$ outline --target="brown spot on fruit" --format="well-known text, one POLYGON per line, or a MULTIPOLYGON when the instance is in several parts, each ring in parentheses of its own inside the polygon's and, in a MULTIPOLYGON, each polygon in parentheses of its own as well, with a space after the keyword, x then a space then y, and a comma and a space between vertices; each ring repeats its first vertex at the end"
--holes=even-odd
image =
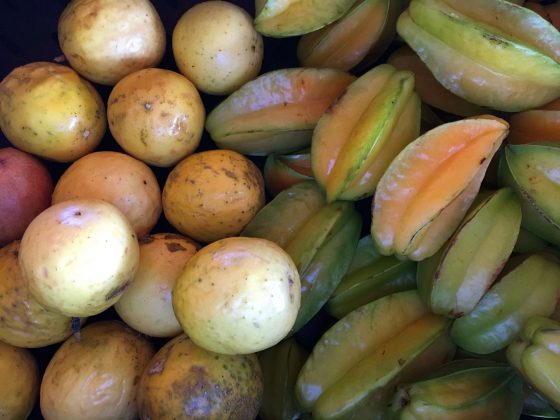
POLYGON ((227 169, 224 169, 224 172, 226 176, 236 181, 237 181, 237 177, 235 173, 234 172, 227 169))
POLYGON ((151 243, 155 240, 153 236, 149 235, 145 235, 141 237, 138 239, 139 245, 143 245, 151 243))
POLYGON ((175 242, 166 242, 165 244, 169 252, 173 253, 179 251, 183 251, 187 250, 179 243, 175 242))

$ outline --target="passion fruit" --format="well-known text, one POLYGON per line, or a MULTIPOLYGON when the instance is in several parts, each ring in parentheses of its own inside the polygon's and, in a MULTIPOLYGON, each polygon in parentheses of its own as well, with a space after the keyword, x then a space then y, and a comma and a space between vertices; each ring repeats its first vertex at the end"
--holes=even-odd
POLYGON ((214 353, 198 346, 184 334, 182 334, 167 342, 150 361, 141 378, 138 393, 138 403, 140 418, 164 420, 179 419, 196 419, 217 420, 227 419, 244 420, 253 420, 257 416, 263 395, 263 381, 262 372, 256 355, 223 355, 214 353))
POLYGON ((0 341, 0 379, 0 417, 2 419, 26 419, 31 412, 35 403, 39 389, 40 377, 39 370, 36 361, 30 352, 26 349, 15 347, 0 341))
POLYGON ((186 237, 180 235, 168 233, 158 233, 140 238, 140 264, 134 280, 114 306, 119 316, 131 327, 143 333, 153 337, 174 337, 181 333, 182 329, 175 316, 172 305, 172 291, 177 278, 180 274, 184 265, 199 249, 199 245, 186 237))
MULTIPOLYGON (((14 241, 0 249, 0 340, 15 346, 29 348, 37 348, 42 347, 63 341, 72 334, 71 317, 59 313, 43 306, 36 301, 29 292, 27 285, 22 276, 18 261, 20 241, 14 241)), ((86 319, 82 317, 82 324, 86 319)))
POLYGON ((40 389, 40 406, 43 416, 48 420, 89 419, 137 419, 136 393, 141 374, 154 353, 153 345, 145 338, 119 321, 98 321, 84 327, 81 332, 79 341, 72 337, 65 341, 51 359, 45 371, 40 389))

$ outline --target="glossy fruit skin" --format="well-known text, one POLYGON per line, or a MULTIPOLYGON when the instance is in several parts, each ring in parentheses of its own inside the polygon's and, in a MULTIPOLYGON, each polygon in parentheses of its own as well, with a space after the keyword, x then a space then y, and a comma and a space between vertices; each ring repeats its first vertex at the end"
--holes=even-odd
POLYGON ((360 238, 351 265, 337 287, 330 296, 325 309, 333 316, 339 319, 361 306, 385 296, 402 291, 415 289, 417 285, 416 273, 417 265, 414 261, 397 258, 393 256, 382 256, 378 254, 373 246, 371 234, 360 238))
POLYGON ((288 254, 276 244, 266 239, 244 237, 232 237, 216 241, 200 249, 186 264, 173 289, 173 308, 176 316, 186 334, 197 344, 213 352, 232 355, 254 353, 273 346, 286 337, 294 325, 300 306, 301 295, 300 276, 294 263, 288 254))
POLYGON ((206 1, 191 7, 180 17, 173 30, 172 39, 173 54, 180 72, 193 82, 199 90, 205 93, 215 95, 225 95, 230 94, 244 84, 255 78, 260 72, 263 56, 263 42, 262 37, 254 28, 251 15, 242 8, 230 2, 224 1, 206 1))
POLYGON ((22 238, 18 257, 23 276, 28 285, 31 295, 40 303, 50 309, 68 316, 83 317, 101 313, 116 302, 135 275, 139 262, 139 247, 137 237, 125 216, 112 204, 96 199, 75 199, 59 203, 48 208, 33 220, 22 238))
POLYGON ((150 68, 136 71, 124 77, 114 86, 108 99, 107 112, 108 124, 112 135, 120 146, 129 154, 150 165, 158 167, 171 167, 198 148, 204 130, 205 108, 199 93, 191 81, 179 73, 169 70, 157 68, 150 68))
POLYGON ((523 385, 522 380, 510 366, 482 360, 467 360, 456 360, 442 366, 431 373, 425 379, 412 383, 399 385, 391 404, 391 409, 395 419, 434 419, 466 420, 474 418, 490 418, 494 417, 512 420, 520 419, 523 403, 522 395, 523 385))
POLYGON ((146 367, 139 383, 138 396, 139 417, 143 420, 154 419, 170 420, 180 418, 202 418, 216 420, 227 419, 251 420, 256 418, 263 398, 263 376, 257 357, 253 354, 243 355, 226 355, 214 353, 198 346, 184 334, 182 334, 167 342, 155 355, 146 367))
MULTIPOLYGON (((27 285, 21 273, 18 260, 20 241, 14 241, 0 248, 0 341, 19 347, 30 348, 39 348, 54 344, 65 340, 72 334, 71 317, 49 309, 40 304, 30 293, 27 285)), ((80 323, 84 323, 87 319, 81 318, 80 323)))
POLYGON ((52 196, 52 204, 57 204, 64 201, 81 198, 86 199, 98 199, 106 201, 116 206, 126 217, 139 237, 148 234, 156 224, 162 212, 161 193, 157 178, 151 168, 144 163, 124 153, 113 151, 95 151, 77 160, 64 171, 56 183, 52 196))
POLYGON ((156 9, 149 0, 124 0, 116 2, 109 0, 74 0, 68 4, 60 16, 58 23, 58 38, 61 49, 74 69, 89 80, 105 85, 113 85, 128 74, 144 68, 155 67, 159 64, 164 54, 166 46, 165 29, 156 9), (121 24, 125 18, 127 25, 121 24))
POLYGON ((557 144, 560 143, 559 129, 560 125, 560 99, 557 99, 536 109, 533 109, 513 114, 510 119, 510 132, 507 139, 508 143, 513 144, 520 144, 544 142, 557 144))
POLYGON ((401 6, 400 1, 388 0, 361 0, 355 2, 352 7, 343 17, 321 29, 302 36, 298 43, 297 52, 298 58, 301 64, 307 67, 330 67, 349 70, 357 66, 361 67, 375 62, 388 47, 395 35, 395 25, 401 6))
POLYGON ((522 227, 539 237, 555 245, 560 245, 560 213, 557 207, 555 198, 560 190, 555 174, 556 167, 560 161, 560 147, 554 144, 544 143, 532 143, 528 144, 508 144, 501 155, 498 170, 498 178, 500 183, 510 187, 515 190, 521 202, 522 214, 522 227))
POLYGON ((62 344, 49 362, 42 380, 40 392, 40 406, 42 415, 49 420, 77 418, 90 419, 108 418, 133 419, 137 418, 136 395, 141 374, 155 352, 149 340, 126 326, 122 322, 114 320, 93 322, 80 331, 80 341, 72 336, 62 344))
POLYGON ((459 0, 412 0, 407 10, 401 14, 397 22, 397 32, 420 57, 441 84, 454 93, 470 102, 496 110, 514 112, 534 108, 556 99, 560 93, 560 35, 554 26, 529 9, 501 0, 478 0, 467 2, 459 0))
POLYGON ((280 193, 261 210, 242 231, 242 235, 268 239, 281 246, 290 256, 297 268, 301 281, 301 304, 296 321, 291 332, 294 333, 301 329, 309 320, 319 312, 341 280, 349 265, 356 248, 362 224, 360 216, 352 201, 338 201, 325 204, 325 198, 315 181, 306 181, 294 185, 280 193))
POLYGON ((452 339, 458 346, 473 353, 482 354, 489 354, 505 348, 512 343, 521 332, 528 319, 538 315, 546 317, 553 313, 557 304, 557 297, 560 292, 560 264, 556 257, 545 253, 520 256, 510 260, 506 266, 499 279, 486 293, 470 313, 454 320, 451 330, 452 339))
POLYGON ((312 174, 310 155, 308 150, 281 155, 271 154, 267 156, 263 170, 263 175, 267 192, 273 197, 277 195, 282 191, 302 181, 314 179, 312 174))
POLYGON ((407 145, 420 135, 420 100, 414 89, 414 75, 407 71, 399 71, 389 64, 381 64, 370 70, 350 84, 345 91, 320 118, 313 132, 311 151, 312 170, 315 178, 325 191, 328 201, 343 200, 358 200, 372 195, 381 177, 392 161, 407 145))
POLYGON ((253 162, 239 153, 231 150, 210 150, 196 153, 185 158, 175 166, 166 179, 162 194, 163 212, 168 222, 181 233, 201 243, 210 243, 217 240, 237 235, 249 222, 265 203, 264 180, 261 172, 253 162))
POLYGON ((395 255, 418 261, 428 258, 435 254, 452 235, 461 222, 477 195, 488 166, 507 134, 508 125, 505 120, 489 115, 483 115, 440 125, 428 131, 407 145, 390 164, 378 183, 372 204, 372 215, 371 232, 376 249, 383 255, 395 255))
POLYGON ((403 45, 392 53, 387 60, 388 63, 400 70, 407 70, 413 72, 416 81, 415 88, 423 103, 452 114, 465 117, 479 115, 489 112, 488 109, 471 103, 460 97, 448 90, 440 84, 420 58, 409 46, 403 45))
POLYGON ((355 78, 350 73, 335 69, 323 68, 303 68, 299 67, 269 71, 246 83, 221 102, 208 114, 205 127, 218 148, 235 150, 243 154, 261 156, 273 153, 289 153, 310 145, 313 130, 319 119, 332 103, 355 78))
POLYGON ((152 337, 173 337, 179 335, 183 331, 174 314, 172 304, 172 290, 186 262, 200 249, 200 245, 188 238, 174 233, 158 233, 144 236, 139 239, 140 251, 139 267, 131 284, 115 304, 114 307, 118 314, 129 326, 142 333, 152 337))
POLYGON ((557 410, 560 409, 560 394, 559 390, 560 378, 557 368, 560 355, 558 348, 560 333, 560 323, 545 316, 535 316, 526 320, 520 335, 507 349, 506 355, 511 365, 515 367, 526 381, 557 410))
POLYGON ((389 295, 369 303, 351 312, 327 330, 316 344, 301 370, 296 385, 296 394, 304 409, 313 412, 314 418, 343 419, 361 415, 377 419, 387 418, 387 406, 395 384, 427 373, 453 356, 455 347, 450 341, 446 331, 449 324, 444 318, 431 314, 414 289, 389 295))
POLYGON ((104 135, 106 128, 105 106, 100 95, 90 82, 80 77, 71 67, 49 62, 34 62, 13 69, 0 83, 0 126, 7 139, 18 149, 41 157, 59 162, 71 162, 95 150, 104 135))
POLYGON ((458 317, 466 315, 472 310, 497 278, 513 251, 519 232, 522 217, 520 201, 514 191, 508 187, 496 191, 480 193, 476 200, 481 202, 471 208, 451 238, 434 256, 419 262, 417 271, 418 289, 425 302, 429 305, 433 312, 450 317, 458 317))

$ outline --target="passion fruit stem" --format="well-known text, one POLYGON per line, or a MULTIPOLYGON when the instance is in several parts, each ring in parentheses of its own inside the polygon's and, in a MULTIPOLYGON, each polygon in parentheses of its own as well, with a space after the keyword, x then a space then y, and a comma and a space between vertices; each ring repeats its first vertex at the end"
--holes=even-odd
POLYGON ((81 326, 79 317, 72 317, 71 320, 71 327, 73 335, 76 341, 80 342, 80 332, 81 326))

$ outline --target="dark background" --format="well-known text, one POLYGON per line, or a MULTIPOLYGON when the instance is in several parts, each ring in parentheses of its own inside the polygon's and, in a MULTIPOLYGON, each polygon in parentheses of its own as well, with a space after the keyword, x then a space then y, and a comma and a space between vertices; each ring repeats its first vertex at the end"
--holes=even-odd
MULTIPOLYGON (((57 41, 57 20, 69 0, 0 0, 0 81, 15 67, 37 61, 53 61, 62 54, 57 41)), ((264 59, 261 73, 274 69, 298 66, 296 55, 296 47, 298 38, 279 39, 264 38, 264 59)), ((188 8, 201 1, 187 0, 152 0, 165 26, 167 35, 167 51, 160 67, 177 71, 170 49, 172 30, 180 17, 188 8)), ((326 313, 321 312, 295 337, 309 350, 322 333, 333 321, 326 313)), ((41 372, 45 369, 48 362, 60 344, 31 350, 38 362, 41 372)), ((370 200, 365 199, 356 204, 364 217, 363 234, 368 232, 370 223, 369 218, 370 200)), ((42 160, 49 170, 55 182, 69 165, 42 160)), ((112 138, 108 130, 98 149, 122 151, 112 138)), ((207 113, 224 97, 212 96, 201 94, 207 113)), ((243 7, 254 17, 254 0, 229 0, 233 3, 243 7)), ((170 169, 152 167, 162 188, 170 169)), ((101 319, 119 318, 112 308, 105 312, 89 319, 88 323, 101 319)), ((169 232, 174 230, 162 217, 153 232, 169 232)), ((205 132, 198 150, 204 150, 216 147, 205 132)), ((110 87, 94 85, 106 101, 111 89, 110 87)), ((0 131, 0 148, 11 145, 0 131)), ((39 420, 41 416, 37 404, 30 418, 39 420)), ((167 340, 153 339, 154 345, 158 348, 167 340)), ((251 158, 262 168, 264 158, 251 158)))

